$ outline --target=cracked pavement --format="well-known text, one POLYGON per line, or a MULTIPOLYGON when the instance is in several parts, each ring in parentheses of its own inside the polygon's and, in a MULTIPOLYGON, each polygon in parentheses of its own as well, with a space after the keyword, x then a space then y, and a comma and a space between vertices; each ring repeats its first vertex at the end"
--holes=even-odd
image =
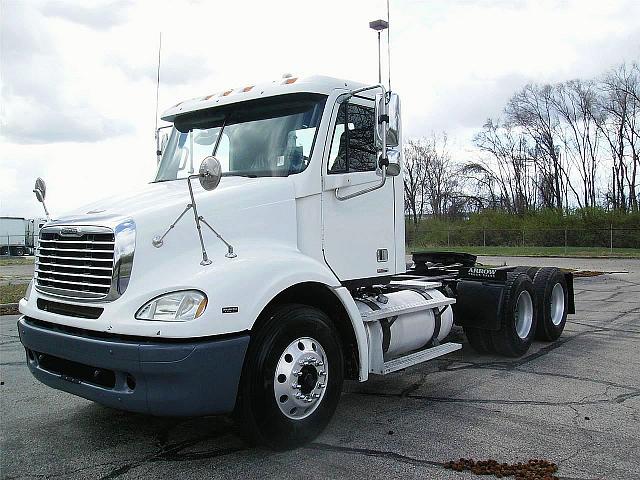
MULTIPOLYGON (((0 474, 2 478, 94 478, 117 479, 148 478, 348 478, 463 479, 479 478, 468 472, 445 470, 441 464, 460 457, 514 462, 540 458, 558 463, 561 479, 640 479, 640 260, 529 259, 510 258, 506 263, 552 265, 629 273, 575 279, 577 314, 570 317, 562 338, 553 344, 536 342, 526 356, 516 360, 477 354, 468 346, 460 329, 453 330, 452 339, 465 342, 463 350, 385 377, 374 377, 367 383, 348 382, 335 416, 326 431, 313 443, 294 452, 273 452, 244 445, 229 419, 222 417, 183 419, 159 418, 116 411, 47 387, 34 380, 25 365, 23 349, 17 337, 16 316, 0 316, 0 474)), ((501 264, 505 259, 481 258, 487 264, 501 264)))

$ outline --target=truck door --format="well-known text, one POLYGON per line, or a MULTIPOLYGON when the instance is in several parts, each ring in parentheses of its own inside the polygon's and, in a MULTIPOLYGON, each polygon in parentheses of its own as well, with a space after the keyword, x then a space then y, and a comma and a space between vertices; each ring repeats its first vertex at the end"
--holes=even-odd
POLYGON ((341 281, 382 277, 395 273, 394 194, 394 178, 387 178, 384 187, 341 202, 336 196, 337 188, 342 196, 376 185, 382 179, 376 171, 378 153, 374 138, 374 100, 353 96, 348 103, 344 102, 335 107, 326 145, 323 167, 322 219, 323 223, 323 249, 325 261, 341 281))

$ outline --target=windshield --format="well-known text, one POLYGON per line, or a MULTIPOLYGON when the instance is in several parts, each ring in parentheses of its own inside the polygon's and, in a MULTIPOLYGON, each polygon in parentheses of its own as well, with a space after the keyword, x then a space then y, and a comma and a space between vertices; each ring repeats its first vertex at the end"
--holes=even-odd
POLYGON ((176 120, 160 162, 155 181, 166 181, 184 178, 196 172, 204 158, 215 153, 222 166, 223 176, 235 175, 252 177, 285 176, 303 171, 309 163, 326 98, 322 95, 312 94, 290 94, 266 99, 243 102, 179 116, 176 120))

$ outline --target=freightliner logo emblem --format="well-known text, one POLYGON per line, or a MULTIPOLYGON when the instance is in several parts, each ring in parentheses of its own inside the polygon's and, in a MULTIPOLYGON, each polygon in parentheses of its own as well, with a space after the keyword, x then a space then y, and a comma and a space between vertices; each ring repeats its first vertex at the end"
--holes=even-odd
POLYGON ((62 227, 60 231, 60 235, 65 236, 80 236, 81 232, 79 228, 77 227, 62 227))

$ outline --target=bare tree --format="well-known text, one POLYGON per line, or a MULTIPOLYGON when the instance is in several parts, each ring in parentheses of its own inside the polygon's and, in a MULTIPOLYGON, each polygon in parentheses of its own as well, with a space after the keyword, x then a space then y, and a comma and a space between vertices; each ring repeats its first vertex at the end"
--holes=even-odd
POLYGON ((605 75, 600 84, 601 93, 598 104, 597 125, 605 140, 612 160, 611 175, 611 182, 607 196, 607 200, 613 208, 625 211, 630 210, 638 211, 638 198, 640 163, 638 156, 640 152, 640 71, 636 63, 631 68, 621 65, 605 75))
POLYGON ((404 145, 404 161, 405 173, 404 177, 405 205, 405 211, 412 216, 414 224, 417 224, 424 212, 423 189, 429 156, 432 154, 428 145, 424 141, 411 139, 404 145))
POLYGON ((460 185, 456 171, 456 167, 448 151, 448 141, 446 133, 425 138, 409 140, 404 148, 405 169, 406 173, 404 182, 405 196, 405 209, 412 217, 415 224, 427 213, 439 218, 457 214, 465 207, 466 199, 465 195, 460 194, 460 185))
MULTIPOLYGON (((600 133, 594 112, 597 108, 597 94, 593 82, 583 82, 579 80, 572 80, 553 87, 552 104, 560 119, 556 130, 559 140, 564 148, 565 157, 571 163, 581 180, 581 192, 574 191, 579 207, 595 207, 597 203, 596 178, 599 161, 599 147, 600 133)), ((570 180, 568 185, 572 188, 570 180)))
POLYGON ((425 175, 423 187, 424 197, 429 203, 431 213, 436 217, 441 218, 450 215, 455 215, 457 208, 454 201, 459 185, 457 177, 454 173, 454 166, 448 151, 448 138, 445 132, 439 136, 434 135, 430 138, 429 143, 432 154, 429 158, 425 175))
POLYGON ((511 213, 522 214, 531 209, 535 208, 534 159, 531 155, 531 150, 524 135, 516 131, 510 124, 488 119, 481 132, 474 137, 474 142, 481 152, 486 153, 486 158, 467 164, 464 168, 464 172, 475 180, 476 190, 480 196, 484 190, 487 195, 491 208, 501 208, 511 213))
POLYGON ((529 84, 511 98, 505 110, 509 123, 521 127, 530 137, 534 141, 538 171, 541 178, 540 184, 551 188, 551 198, 553 203, 547 206, 561 209, 566 206, 565 198, 569 177, 557 138, 560 121, 554 107, 553 88, 549 85, 537 85, 529 84))

